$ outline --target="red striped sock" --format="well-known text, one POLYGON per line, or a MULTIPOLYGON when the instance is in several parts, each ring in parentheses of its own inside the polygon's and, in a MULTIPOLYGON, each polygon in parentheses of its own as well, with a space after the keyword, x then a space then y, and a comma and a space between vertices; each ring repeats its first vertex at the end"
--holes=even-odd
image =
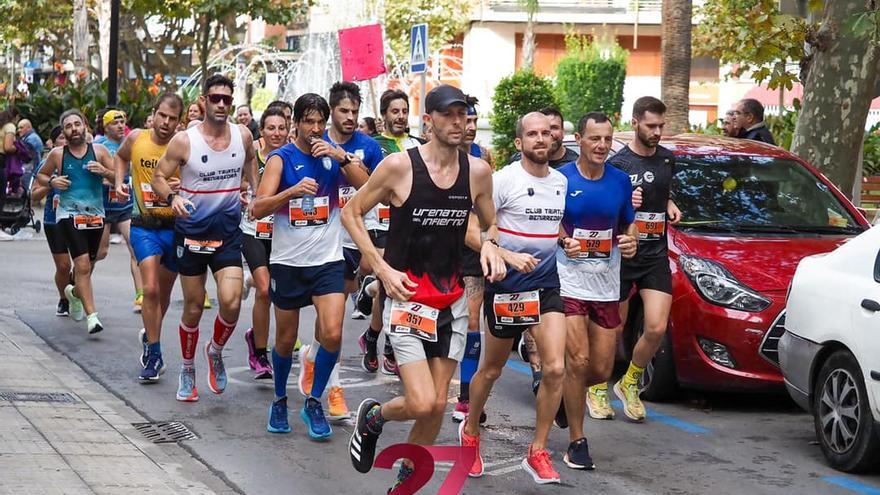
POLYGON ((214 322, 213 345, 216 350, 221 350, 225 345, 231 336, 236 326, 237 322, 228 323, 218 314, 214 322))
POLYGON ((179 334, 184 367, 185 366, 192 367, 194 363, 195 354, 199 337, 199 327, 188 327, 181 321, 179 328, 179 334))

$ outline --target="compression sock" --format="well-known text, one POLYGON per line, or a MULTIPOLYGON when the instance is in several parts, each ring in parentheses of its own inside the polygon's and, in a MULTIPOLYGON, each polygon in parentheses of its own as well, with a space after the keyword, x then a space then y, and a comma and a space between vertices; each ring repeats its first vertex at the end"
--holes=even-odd
POLYGON ((194 361, 195 353, 199 337, 199 327, 188 327, 182 321, 179 326, 179 333, 183 363, 184 367, 191 368, 194 366, 194 361))
POLYGON ((286 396, 287 383, 293 361, 292 356, 284 357, 280 356, 273 347, 272 353, 273 373, 276 400, 286 396))
POLYGON ((214 326, 214 331, 211 345, 214 351, 219 353, 224 347, 231 336, 235 328, 237 322, 228 323, 218 314, 215 319, 214 326))
POLYGON ((644 372, 645 368, 639 367, 634 364, 635 363, 630 362, 629 366, 626 373, 623 377, 623 385, 637 385, 644 372))
POLYGON ((469 384, 478 367, 479 363, 481 349, 480 332, 467 332, 465 352, 460 365, 460 400, 469 400, 469 384))
POLYGON ((339 356, 339 351, 335 352, 331 352, 321 347, 318 351, 315 360, 314 379, 310 396, 320 400, 329 379, 333 368, 339 356))

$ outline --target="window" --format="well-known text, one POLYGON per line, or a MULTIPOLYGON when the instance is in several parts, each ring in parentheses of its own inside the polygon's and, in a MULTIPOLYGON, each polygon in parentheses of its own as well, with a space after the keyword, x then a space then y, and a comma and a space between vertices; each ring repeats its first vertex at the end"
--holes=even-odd
POLYGON ((293 35, 291 36, 286 36, 286 50, 291 51, 299 52, 302 48, 302 41, 304 37, 303 35, 293 35))
POLYGON ((879 250, 877 256, 875 260, 874 271, 874 281, 880 283, 880 252, 879 250))

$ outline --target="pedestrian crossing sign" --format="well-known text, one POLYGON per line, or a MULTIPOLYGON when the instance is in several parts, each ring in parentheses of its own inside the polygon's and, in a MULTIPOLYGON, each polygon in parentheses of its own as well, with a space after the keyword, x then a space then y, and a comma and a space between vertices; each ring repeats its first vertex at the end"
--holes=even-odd
POLYGON ((426 72, 428 55, 428 39, 427 24, 423 23, 412 26, 411 34, 411 73, 421 73, 426 72))

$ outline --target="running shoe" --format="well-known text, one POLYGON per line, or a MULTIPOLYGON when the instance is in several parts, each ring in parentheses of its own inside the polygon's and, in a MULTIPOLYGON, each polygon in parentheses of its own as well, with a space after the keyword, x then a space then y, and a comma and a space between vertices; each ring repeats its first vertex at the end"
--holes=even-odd
POLYGON ((254 376, 255 380, 273 380, 273 371, 268 357, 266 354, 262 354, 257 357, 256 367, 254 370, 255 375, 254 376))
POLYGON ((227 382, 227 377, 221 351, 215 352, 211 349, 212 345, 210 338, 206 343, 205 348, 205 354, 208 365, 208 384, 211 391, 216 394, 222 394, 226 388, 227 382))
POLYGON ((154 383, 158 381, 160 376, 165 370, 165 365, 161 355, 151 354, 147 358, 145 365, 139 376, 139 380, 146 383, 154 383))
POLYGON ((376 443, 381 433, 381 429, 377 432, 370 429, 367 423, 367 414, 375 407, 379 407, 380 403, 373 399, 367 398, 362 401, 358 408, 356 422, 356 426, 350 438, 349 445, 350 458, 353 466, 359 473, 366 473, 370 471, 373 465, 375 454, 376 443))
POLYGON ((124 240, 123 236, 120 234, 111 234, 109 238, 109 243, 114 245, 121 244, 124 240))
POLYGON ((145 328, 141 328, 139 332, 139 340, 142 346, 142 353, 140 356, 139 360, 142 367, 146 367, 149 351, 149 346, 145 328))
POLYGON ((350 418, 351 414, 347 406, 342 388, 338 386, 330 386, 328 394, 328 410, 329 414, 328 419, 335 421, 345 420, 350 418))
POLYGON ((480 451, 480 435, 472 436, 467 434, 464 430, 466 422, 462 421, 459 425, 458 430, 459 443, 461 447, 474 447, 476 450, 476 456, 473 464, 468 471, 468 476, 474 478, 481 477, 484 472, 484 466, 480 451))
POLYGON ((588 443, 585 437, 576 441, 571 442, 563 459, 565 464, 571 469, 588 470, 592 470, 596 468, 589 453, 588 443))
POLYGON ((272 402, 269 409, 269 414, 268 418, 267 431, 271 433, 289 433, 291 430, 288 419, 287 397, 286 396, 272 402))
POLYGON ((247 344, 248 354, 248 365, 252 371, 256 371, 257 361, 257 357, 255 351, 255 345, 253 328, 249 328, 245 331, 244 338, 247 344))
POLYGON ((635 422, 644 422, 646 415, 645 408, 639 397, 638 384, 624 385, 622 377, 613 387, 615 394, 623 403, 625 415, 631 420, 635 422))
POLYGON ((70 312, 69 303, 67 299, 60 299, 57 306, 55 315, 59 317, 68 317, 70 312))
POLYGON ((195 384, 195 372, 194 368, 190 368, 182 367, 179 376, 179 383, 176 398, 178 401, 189 402, 196 402, 199 398, 197 388, 195 384))
POLYGON ((88 315, 86 319, 87 321, 87 330, 90 335, 100 332, 104 329, 102 324, 99 319, 97 312, 88 315))
POLYGON ((388 341, 386 339, 383 355, 381 370, 383 374, 390 375, 398 375, 399 373, 398 367, 394 353, 393 349, 388 341))
POLYGON ((377 349, 377 341, 371 341, 367 339, 367 335, 368 329, 359 337, 358 342, 363 356, 361 364, 364 370, 369 373, 375 373, 379 368, 377 349))
POLYGON ((324 440, 329 438, 332 434, 332 430, 325 417, 322 406, 320 401, 312 397, 308 397, 303 407, 300 412, 300 416, 308 428, 309 437, 313 440, 324 440))
POLYGON ((586 403, 590 417, 594 419, 607 420, 613 420, 615 416, 615 412, 611 406, 609 401, 607 388, 599 389, 594 389, 594 387, 588 387, 587 392, 587 398, 586 403))
POLYGON ((363 280, 357 292, 356 307, 362 314, 368 316, 372 314, 373 297, 368 294, 366 288, 373 282, 378 279, 373 275, 366 275, 363 280))
MULTIPOLYGON (((294 345, 294 349, 293 349, 295 353, 298 352, 301 349, 302 345, 302 344, 299 338, 298 337, 294 345)), ((295 359, 297 357, 299 357, 295 354, 294 355, 295 359)))
POLYGON ((207 293, 205 294, 205 298, 203 306, 204 309, 210 309, 212 308, 212 304, 210 299, 207 293))
POLYGON ((528 456, 522 461, 521 465, 524 470, 531 475, 534 481, 539 484, 560 483, 560 477, 557 471, 553 467, 549 452, 545 449, 534 450, 530 445, 528 456))
POLYGON ((64 292, 66 297, 69 302, 69 316, 75 321, 82 321, 85 317, 82 300, 74 295, 74 286, 69 284, 65 288, 64 292))
POLYGON ((298 352, 300 361, 299 374, 297 382, 300 393, 305 397, 308 397, 311 391, 314 378, 314 363, 308 359, 308 354, 310 345, 303 345, 298 352))
POLYGON ((389 494, 406 481, 414 472, 414 468, 407 463, 402 462, 399 469, 398 473, 397 478, 393 485, 388 489, 387 494, 389 494))
POLYGON ((560 399, 560 404, 554 419, 554 423, 558 428, 563 429, 568 428, 568 422, 566 413, 564 405, 564 399, 560 399))
MULTIPOLYGON (((462 421, 468 416, 469 412, 469 400, 463 400, 459 399, 452 413, 452 420, 457 423, 462 421)), ((479 423, 482 424, 486 423, 487 418, 485 411, 481 412, 479 423)))
POLYGON ((137 294, 133 304, 133 312, 137 314, 141 314, 142 310, 143 298, 143 294, 137 294))
POLYGON ((365 315, 360 311, 356 308, 350 313, 350 318, 356 320, 362 320, 366 319, 366 315, 365 315))

